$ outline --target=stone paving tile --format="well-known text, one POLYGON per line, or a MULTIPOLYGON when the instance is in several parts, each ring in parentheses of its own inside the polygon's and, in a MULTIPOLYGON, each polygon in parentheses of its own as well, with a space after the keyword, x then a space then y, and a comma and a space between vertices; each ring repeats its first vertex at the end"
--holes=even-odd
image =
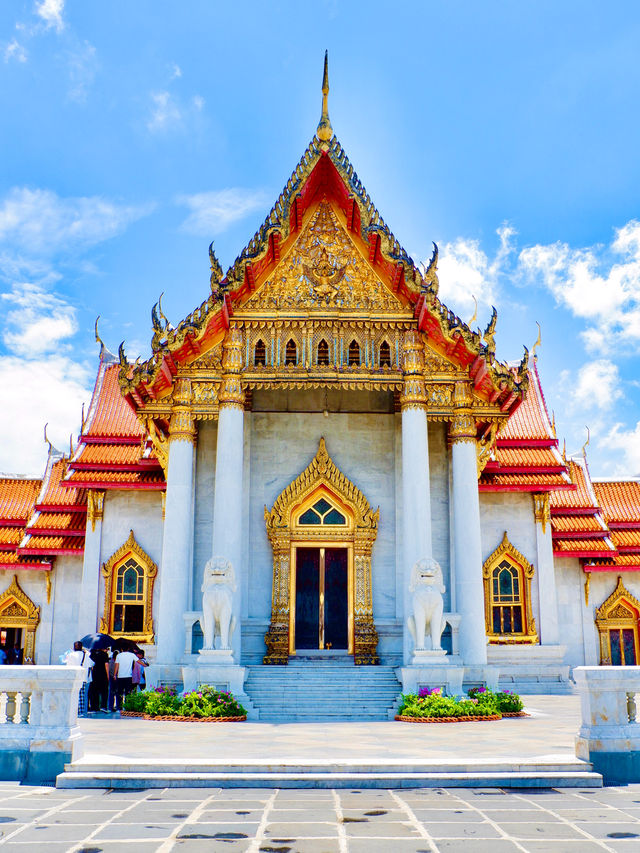
POLYGON ((509 823, 504 825, 503 829, 507 834, 515 839, 553 839, 557 840, 568 839, 584 839, 584 834, 564 823, 550 823, 538 822, 536 823, 509 823))
POLYGON ((484 822, 480 821, 469 823, 432 823, 425 825, 428 832, 434 839, 457 838, 463 839, 467 838, 486 839, 500 838, 501 834, 488 822, 484 822))
POLYGON ((15 842, 28 842, 33 846, 43 844, 50 841, 61 842, 65 841, 68 845, 72 842, 78 842, 85 838, 91 831, 86 825, 55 825, 40 824, 33 826, 27 826, 9 840, 15 842))
POLYGON ((171 835, 175 827, 175 822, 161 824, 157 823, 136 824, 111 822, 107 825, 100 828, 95 834, 92 841, 96 842, 95 846, 99 846, 100 840, 116 840, 120 839, 137 840, 164 839, 171 835))
POLYGON ((269 840, 264 840, 258 848, 261 853, 340 853, 340 845, 338 839, 317 838, 299 838, 293 841, 280 843, 269 840))
MULTIPOLYGON (((201 822, 218 822, 222 820, 244 822, 261 822, 264 808, 255 809, 257 808, 223 809, 208 808, 201 813, 198 819, 201 822)), ((289 815, 297 813, 288 811, 280 813, 283 815, 289 815)), ((283 820, 289 818, 279 818, 283 820)))
MULTIPOLYGON (((493 839, 489 840, 481 839, 446 839, 436 841, 438 853, 522 853, 522 848, 518 846, 513 841, 505 839, 493 839)), ((560 851, 547 849, 544 853, 560 853, 560 851)), ((598 853, 602 853, 601 849, 598 853)))
POLYGON ((450 822, 454 823, 467 822, 472 822, 477 816, 477 812, 471 809, 430 809, 414 808, 413 813, 420 822, 426 825, 436 822, 450 822))
MULTIPOLYGON (((376 839, 372 838, 352 839, 350 838, 348 842, 348 849, 349 853, 431 853, 431 848, 427 839, 394 839, 392 848, 389 839, 376 839)), ((502 853, 502 851, 496 851, 496 853, 502 853)), ((511 850, 504 852, 511 853, 511 850)))
POLYGON ((34 850, 38 850, 38 853, 67 853, 70 849, 69 842, 50 842, 40 845, 36 848, 34 848, 33 842, 24 842, 20 843, 12 839, 2 845, 2 851, 8 853, 34 853, 34 850))
MULTIPOLYGON (((79 853, 86 853, 91 850, 102 853, 131 853, 131 847, 128 842, 108 841, 110 842, 100 841, 99 843, 95 842, 88 842, 85 848, 80 848, 79 853)), ((148 842, 139 840, 135 842, 135 853, 155 853, 159 850, 159 846, 158 842, 148 842)), ((45 847, 41 853, 49 853, 49 848, 45 847)))
POLYGON ((284 838, 291 838, 295 839, 302 838, 316 837, 320 838, 327 837, 331 838, 336 837, 338 830, 337 826, 335 822, 323 822, 305 823, 288 821, 290 822, 269 822, 264 832, 265 838, 273 839, 284 838))
POLYGON ((420 835, 417 829, 408 822, 385 822, 381 823, 368 822, 366 823, 347 823, 343 824, 347 836, 352 836, 361 837, 366 836, 390 838, 412 838, 420 835))
POLYGON ((274 822, 294 822, 298 821, 309 822, 337 821, 337 817, 335 808, 327 806, 322 808, 295 809, 278 809, 272 808, 269 812, 269 819, 274 822))
POLYGON ((177 840, 171 849, 177 853, 244 853, 251 848, 252 841, 216 841, 208 839, 204 840, 177 840))
POLYGON ((187 823, 180 831, 177 836, 178 839, 193 839, 197 840, 205 838, 216 840, 242 840, 248 838, 254 838, 257 832, 259 823, 245 823, 240 826, 236 823, 222 821, 214 823, 187 823))
POLYGON ((528 809, 524 808, 519 810, 509 809, 499 810, 493 809, 482 809, 482 813, 491 820, 501 824, 503 823, 542 822, 561 822, 560 817, 541 809, 528 809))
POLYGON ((640 823, 633 823, 617 822, 614 824, 610 823, 580 822, 580 829, 598 839, 602 839, 606 842, 610 839, 636 839, 635 844, 640 850, 640 823))
MULTIPOLYGON (((578 840, 573 840, 565 839, 551 842, 547 840, 528 840, 518 842, 526 849, 527 853, 602 853, 610 847, 604 848, 596 842, 584 839, 578 840)), ((630 847, 627 853, 632 853, 630 847)))

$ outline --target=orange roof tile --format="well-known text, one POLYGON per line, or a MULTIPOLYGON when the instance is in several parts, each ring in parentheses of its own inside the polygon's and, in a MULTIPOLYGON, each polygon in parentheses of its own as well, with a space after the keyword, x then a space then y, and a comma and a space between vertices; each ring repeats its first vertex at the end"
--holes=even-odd
POLYGON ((143 433, 143 429, 134 412, 122 396, 118 382, 118 373, 120 368, 118 364, 107 364, 101 359, 92 399, 87 417, 83 434, 89 436, 114 436, 121 437, 125 436, 140 437, 143 433))
POLYGON ((611 482, 595 481, 593 485, 608 523, 640 522, 640 481, 617 481, 611 482))
POLYGON ((556 438, 549 418, 536 367, 534 361, 534 368, 529 370, 529 388, 525 399, 511 416, 500 430, 497 439, 512 440, 546 440, 555 442, 556 438))
POLYGON ((164 476, 162 471, 152 470, 148 472, 130 471, 102 471, 81 470, 73 472, 68 482, 87 484, 87 488, 95 488, 99 484, 109 487, 109 485, 125 485, 156 486, 164 486, 164 476))
POLYGON ((0 526, 0 549, 4 546, 12 546, 14 547, 18 545, 24 536, 24 527, 20 526, 0 526))
POLYGON ((560 534, 581 533, 600 533, 608 536, 609 532, 603 522, 599 521, 599 514, 592 514, 588 515, 570 515, 566 516, 552 515, 552 529, 560 534))
POLYGON ((82 513, 48 512, 41 512, 28 522, 27 527, 29 531, 47 530, 74 531, 81 532, 84 536, 86 523, 86 514, 82 513))
POLYGON ((75 470, 77 464, 100 466, 107 465, 136 465, 141 461, 142 451, 139 443, 135 444, 84 444, 79 455, 75 456, 72 466, 75 470))
POLYGON ((572 552, 593 552, 597 551, 606 554, 612 554, 615 550, 612 543, 605 538, 589 538, 585 539, 554 539, 553 544, 553 551, 560 553, 565 551, 572 552))
POLYGON ((560 508, 570 509, 585 508, 598 510, 599 507, 589 479, 586 464, 582 459, 578 460, 570 459, 569 464, 569 469, 571 480, 576 486, 576 490, 552 493, 551 498, 551 506, 552 510, 560 508))
POLYGON ((0 478, 0 522, 12 520, 25 522, 32 512, 37 497, 41 487, 42 481, 38 479, 0 478))
POLYGON ((67 461, 63 458, 57 458, 50 454, 41 491, 37 501, 38 505, 50 507, 70 508, 76 506, 86 506, 87 497, 85 489, 65 488, 62 484, 67 468, 67 461))
POLYGON ((18 556, 36 553, 53 554, 57 552, 75 552, 82 553, 84 546, 84 540, 78 537, 60 536, 29 536, 23 547, 18 549, 18 556))
POLYGON ((0 569, 15 569, 19 568, 36 569, 51 569, 51 562, 46 560, 39 559, 35 557, 26 557, 18 556, 15 551, 7 552, 0 551, 0 569))
POLYGON ((529 491, 547 491, 553 489, 562 489, 571 488, 571 485, 562 474, 507 474, 483 472, 480 484, 480 491, 489 491, 496 486, 505 489, 529 491))
POLYGON ((564 468, 564 463, 558 453, 551 448, 547 447, 502 447, 498 445, 495 450, 495 457, 497 462, 503 467, 532 468, 564 468))
POLYGON ((633 548, 633 549, 640 548, 640 529, 624 529, 611 530, 611 537, 616 547, 622 550, 633 548))

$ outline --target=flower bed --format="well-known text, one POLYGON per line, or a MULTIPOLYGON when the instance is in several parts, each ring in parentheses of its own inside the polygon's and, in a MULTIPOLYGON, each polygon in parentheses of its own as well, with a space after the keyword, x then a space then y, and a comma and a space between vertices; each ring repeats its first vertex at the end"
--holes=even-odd
POLYGON ((240 721, 246 719, 246 710, 228 691, 220 691, 209 685, 203 685, 197 690, 179 696, 174 688, 166 687, 159 687, 131 694, 126 697, 122 715, 147 719, 164 720, 220 722, 240 721))
POLYGON ((422 688, 418 694, 403 695, 401 705, 395 719, 404 722, 462 722, 488 720, 499 720, 504 716, 527 716, 523 710, 523 704, 520 697, 507 691, 495 693, 484 687, 471 688, 466 696, 456 697, 443 695, 441 688, 422 688))

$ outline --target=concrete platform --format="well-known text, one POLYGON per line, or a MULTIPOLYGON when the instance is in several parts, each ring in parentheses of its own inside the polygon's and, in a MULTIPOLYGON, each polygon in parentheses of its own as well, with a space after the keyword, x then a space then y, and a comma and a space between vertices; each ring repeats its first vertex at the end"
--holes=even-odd
POLYGON ((534 696, 527 699, 529 717, 497 721, 423 725, 395 722, 274 723, 262 722, 209 724, 113 718, 82 720, 85 737, 85 757, 67 766, 56 782, 59 787, 161 787, 186 786, 243 787, 474 787, 589 787, 603 784, 590 765, 575 758, 574 739, 579 727, 579 699, 574 696, 534 696))

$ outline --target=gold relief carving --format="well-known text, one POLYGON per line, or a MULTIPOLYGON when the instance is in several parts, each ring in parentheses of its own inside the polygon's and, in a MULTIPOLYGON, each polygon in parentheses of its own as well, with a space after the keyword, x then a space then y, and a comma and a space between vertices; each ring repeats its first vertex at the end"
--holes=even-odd
POLYGON ((490 643, 503 644, 538 644, 538 638, 535 621, 532 611, 531 588, 535 571, 534 566, 510 543, 506 530, 501 543, 485 562, 482 570, 484 586, 485 608, 485 624, 487 636, 490 643), (518 595, 513 594, 511 602, 506 603, 495 595, 494 572, 505 569, 517 572, 518 583, 513 589, 519 589, 518 595), (493 630, 493 621, 494 609, 502 607, 520 611, 521 616, 522 630, 518 632, 513 631, 503 633, 493 630))
POLYGON ((640 603, 626 588, 622 582, 622 577, 618 576, 616 588, 613 592, 596 611, 595 620, 600 638, 601 658, 600 665, 611 665, 612 661, 611 648, 611 632, 621 633, 624 629, 633 631, 634 653, 634 661, 625 661, 625 643, 619 642, 619 652, 623 664, 636 663, 640 658, 640 646, 638 630, 638 620, 640 616, 640 603))
POLYGON ((424 348, 421 334, 415 330, 410 330, 404 332, 403 341, 402 368, 404 376, 403 389, 400 398, 401 409, 416 408, 425 409, 427 404, 427 391, 423 376, 424 362, 424 348))
POLYGON ((455 413, 450 424, 449 433, 450 439, 452 443, 465 442, 476 442, 476 426, 475 419, 471 414, 463 413, 455 413))
POLYGON ((146 418, 146 427, 148 435, 152 442, 155 455, 160 463, 166 479, 168 468, 168 441, 158 430, 152 417, 146 418))
POLYGON ((224 406, 244 409, 244 394, 240 376, 242 369, 242 350, 244 338, 242 328, 232 327, 228 331, 224 341, 222 363, 224 374, 221 381, 218 396, 218 402, 220 409, 224 406))
POLYGON ((91 524, 92 531, 95 531, 95 527, 96 521, 103 521, 103 514, 105 491, 88 490, 87 499, 87 516, 88 520, 91 524))
POLYGON ((588 607, 589 604, 590 586, 591 573, 587 571, 584 583, 584 589, 585 607, 588 607))
POLYGON ((424 371, 426 376, 433 374, 451 373, 452 375, 455 371, 455 366, 438 353, 431 349, 429 345, 425 343, 424 351, 425 355, 425 360, 424 371))
MULTIPOLYGON (((0 624, 6 628, 22 628, 25 632, 24 640, 23 663, 28 664, 35 664, 35 634, 40 621, 40 610, 21 588, 18 582, 17 575, 14 575, 13 580, 5 592, 0 595, 0 624)), ((50 572, 46 572, 47 577, 50 572)))
POLYGON ((162 491, 161 494, 161 509, 162 519, 163 523, 165 521, 166 509, 166 491, 162 491))
POLYGON ((213 351, 199 357, 188 366, 188 370, 210 370, 218 372, 222 371, 222 360, 221 353, 217 347, 213 351))
POLYGON ((493 457, 497 437, 498 423, 493 423, 487 433, 477 440, 476 444, 477 462, 477 476, 480 477, 486 465, 493 457))
POLYGON ((192 386, 193 394, 193 400, 194 404, 198 404, 217 405, 218 399, 218 393, 219 383, 210 381, 204 382, 199 382, 195 381, 192 386))
POLYGON ((153 601, 153 589, 158 570, 157 566, 140 546, 137 542, 131 529, 128 539, 103 565, 101 572, 105 582, 105 599, 103 615, 100 620, 99 632, 114 635, 113 609, 117 593, 115 589, 118 569, 126 562, 133 559, 143 572, 143 631, 133 633, 129 632, 115 631, 115 635, 128 637, 139 643, 154 643, 153 615, 152 611, 153 601))
POLYGON ((231 375, 223 378, 218 396, 219 408, 226 407, 244 409, 245 396, 241 381, 239 376, 231 375))
POLYGON ((449 384, 427 384, 426 388, 427 402, 430 407, 439 408, 450 406, 452 401, 453 390, 453 386, 449 384))
POLYGON ((339 223, 328 202, 323 201, 302 233, 292 250, 277 267, 273 275, 246 304, 243 310, 262 309, 280 310, 305 308, 324 309, 331 307, 342 309, 373 310, 400 310, 402 305, 375 276, 339 223))
POLYGON ((51 604, 51 594, 52 590, 51 575, 51 571, 45 571, 45 584, 46 590, 47 604, 51 604))
MULTIPOLYGON (((290 599, 291 583, 291 552, 292 532, 296 511, 318 488, 324 486, 347 510, 352 519, 349 529, 341 532, 332 527, 331 536, 352 543, 354 554, 354 658, 356 663, 364 664, 377 663, 377 633, 373 622, 371 572, 371 551, 377 535, 379 508, 374 512, 363 493, 337 468, 327 452, 324 439, 320 439, 317 453, 309 465, 278 497, 269 511, 265 505, 265 524, 273 552, 272 618, 270 626, 265 638, 268 652, 264 659, 264 664, 284 664, 288 663, 290 618, 293 604, 290 599)), ((320 544, 327 531, 304 531, 295 527, 296 540, 316 541, 320 544)))
POLYGON ((536 523, 540 523, 542 527, 542 532, 546 533, 546 526, 550 521, 551 517, 550 510, 550 496, 548 492, 544 493, 537 493, 533 494, 534 506, 534 515, 536 523))
POLYGON ((473 404, 473 398, 469 384, 465 381, 457 381, 454 386, 454 403, 457 408, 470 408, 473 404))
POLYGON ((173 404, 178 407, 183 406, 190 406, 192 397, 191 386, 191 380, 184 378, 180 378, 175 381, 173 388, 173 404))
POLYGON ((174 408, 170 420, 170 441, 184 441, 195 442, 196 432, 194 415, 191 409, 178 409, 174 408))

